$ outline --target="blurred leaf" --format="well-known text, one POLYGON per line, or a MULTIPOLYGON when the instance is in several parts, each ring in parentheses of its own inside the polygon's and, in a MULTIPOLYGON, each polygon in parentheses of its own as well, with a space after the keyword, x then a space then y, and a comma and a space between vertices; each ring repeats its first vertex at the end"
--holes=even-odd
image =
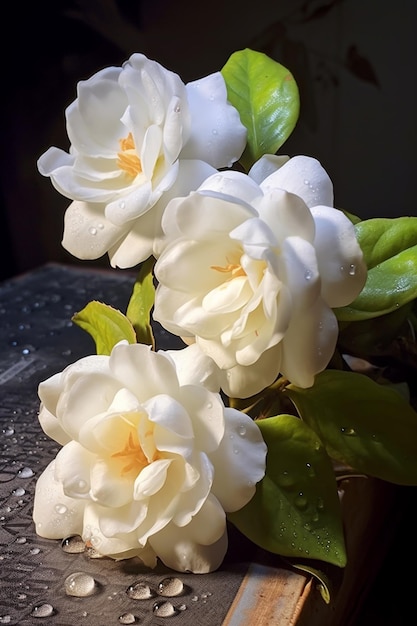
POLYGON ((351 45, 347 50, 346 59, 346 67, 353 75, 362 80, 373 84, 378 87, 380 86, 378 78, 373 67, 369 61, 359 53, 355 45, 351 45))
POLYGON ((130 300, 128 304, 126 315, 132 324, 136 334, 137 342, 146 344, 155 348, 154 338, 151 323, 151 311, 154 304, 155 294, 155 290, 153 282, 153 269, 155 262, 155 258, 151 257, 142 264, 136 281, 135 282, 130 300))
POLYGON ((287 388, 287 392, 293 401, 302 419, 315 431, 322 441, 330 457, 351 467, 360 472, 394 483, 405 485, 417 485, 417 414, 409 404, 398 392, 379 384, 362 374, 343 371, 327 370, 316 376, 314 387, 306 389, 298 388, 291 384, 287 388))
POLYGON ((268 448, 266 474, 264 478, 257 486, 255 495, 249 503, 239 511, 227 515, 230 521, 253 542, 267 550, 284 556, 317 559, 343 567, 346 560, 340 508, 336 481, 331 462, 316 434, 309 427, 297 417, 285 414, 257 421, 268 448))
POLYGON ((368 275, 366 283, 362 291, 356 299, 348 306, 334 309, 339 321, 351 321, 369 319, 389 313, 417 298, 417 217, 401 217, 392 219, 388 218, 376 218, 358 222, 355 226, 358 241, 363 251, 368 270, 368 275))
POLYGON ((90 334, 95 341, 97 354, 109 355, 116 344, 122 340, 126 340, 130 343, 136 343, 136 338, 134 330, 130 322, 121 312, 106 304, 96 301, 90 301, 83 310, 75 314, 72 318, 73 322, 90 334))
POLYGON ((299 113, 299 94, 297 85, 291 73, 283 66, 266 55, 247 48, 232 54, 221 71, 226 83, 229 100, 239 112, 241 120, 248 133, 247 146, 240 160, 242 164, 247 170, 264 154, 275 154, 292 132, 296 124, 299 113))

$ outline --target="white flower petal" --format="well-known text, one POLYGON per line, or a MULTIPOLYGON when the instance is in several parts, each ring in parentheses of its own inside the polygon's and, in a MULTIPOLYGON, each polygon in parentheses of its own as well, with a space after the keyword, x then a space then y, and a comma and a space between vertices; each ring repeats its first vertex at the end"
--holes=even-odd
POLYGON ((166 566, 181 572, 206 573, 214 571, 220 566, 224 558, 228 545, 224 512, 215 498, 210 496, 200 511, 187 526, 181 528, 171 524, 150 538, 149 543, 166 566))
POLYGON ((231 512, 240 509, 253 497, 257 483, 264 477, 267 448, 259 428, 251 418, 244 414, 231 408, 225 408, 225 432, 221 443, 217 450, 210 454, 210 458, 216 468, 216 473, 212 488, 212 492, 218 499, 226 512, 231 512))
POLYGON ((62 243, 63 247, 74 256, 80 259, 89 260, 98 259, 122 240, 125 236, 129 226, 119 226, 114 224, 106 218, 104 213, 105 205, 98 203, 88 203, 77 201, 73 201, 66 210, 64 218, 64 231, 62 243))
POLYGON ((276 155, 266 154, 256 161, 247 174, 260 185, 264 179, 274 173, 288 161, 290 157, 283 155, 276 155))
POLYGON ((322 294, 324 299, 331 308, 348 305, 358 296, 366 281, 367 272, 362 251, 357 241, 353 224, 341 211, 324 206, 316 206, 311 210, 316 226, 315 246, 317 255, 318 265, 322 282, 322 294), (332 245, 330 247, 328 241, 332 241, 332 245))
POLYGON ((211 392, 220 392, 219 373, 218 368, 214 361, 203 352, 197 344, 193 344, 181 350, 167 350, 165 353, 174 361, 179 382, 181 386, 189 384, 196 385, 202 385, 211 392))
POLYGON ((264 352, 254 364, 249 366, 235 365, 224 369, 221 380, 221 386, 223 390, 229 397, 242 398, 246 398, 252 396, 266 388, 273 383, 278 376, 281 370, 281 343, 264 352))
POLYGON ((309 208, 319 205, 333 206, 333 185, 328 175, 317 159, 305 156, 294 156, 278 170, 264 179, 260 186, 265 193, 272 189, 276 188, 281 189, 299 196, 309 208))
POLYGON ((81 534, 83 526, 83 519, 85 503, 84 500, 77 500, 68 497, 64 494, 61 483, 55 479, 55 461, 52 461, 37 480, 34 500, 33 517, 35 524, 37 534, 48 539, 60 539, 75 534, 81 534))
POLYGON ((231 167, 240 157, 245 146, 247 133, 246 128, 242 125, 238 112, 227 100, 226 86, 221 72, 217 72, 198 80, 188 83, 186 87, 191 115, 191 135, 184 147, 181 154, 181 158, 201 158, 216 168, 231 167))
POLYGON ((336 344, 338 333, 338 327, 337 320, 333 312, 322 299, 318 298, 315 303, 310 305, 307 317, 303 311, 295 312, 282 344, 282 362, 281 369, 282 375, 289 379, 294 385, 304 388, 311 387, 314 383, 314 377, 327 366, 333 354, 336 344))

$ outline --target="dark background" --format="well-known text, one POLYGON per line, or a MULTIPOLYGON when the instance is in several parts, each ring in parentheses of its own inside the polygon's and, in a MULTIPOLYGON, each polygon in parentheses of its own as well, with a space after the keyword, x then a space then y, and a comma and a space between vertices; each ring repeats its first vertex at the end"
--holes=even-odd
MULTIPOLYGON (((416 4, 414 0, 399 0, 394 4, 371 0, 260 0, 249 4, 236 0, 215 0, 203 5, 192 0, 40 0, 36 2, 22 0, 8 4, 7 18, 2 19, 3 74, 0 200, 0 246, 2 253, 0 280, 31 269, 49 261, 78 263, 61 248, 63 214, 69 202, 54 190, 49 180, 37 173, 36 160, 51 144, 68 150, 63 109, 75 98, 76 84, 105 66, 121 64, 132 52, 140 51, 178 73, 185 82, 220 69, 234 50, 250 47, 265 52, 290 69, 296 78, 301 93, 301 115, 296 129, 281 151, 291 155, 302 153, 317 157, 330 174, 335 186, 336 205, 363 217, 417 215, 414 190, 416 130, 416 4)), ((92 264, 108 267, 107 257, 92 264)))

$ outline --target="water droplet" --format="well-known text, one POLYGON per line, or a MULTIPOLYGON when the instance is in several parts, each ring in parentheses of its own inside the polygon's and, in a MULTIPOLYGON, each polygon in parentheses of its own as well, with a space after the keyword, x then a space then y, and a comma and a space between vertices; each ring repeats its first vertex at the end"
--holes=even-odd
POLYGON ((25 493, 25 489, 18 487, 12 491, 12 495, 15 496, 19 497, 24 495, 25 493))
POLYGON ((4 616, 0 616, 0 624, 10 624, 11 622, 11 616, 9 615, 2 615, 4 616))
POLYGON ((178 105, 177 104, 174 110, 175 113, 180 113, 181 109, 182 108, 178 105))
POLYGON ((341 429, 340 429, 342 433, 343 434, 347 436, 352 436, 356 435, 356 430, 350 427, 341 427, 341 429))
POLYGON ((10 427, 6 427, 8 428, 3 429, 3 431, 2 431, 5 437, 9 437, 13 435, 15 433, 14 428, 10 427))
POLYGON ((102 223, 98 223, 97 226, 98 229, 103 230, 104 228, 104 224, 102 223))
POLYGON ((118 621, 122 624, 133 624, 137 623, 135 615, 129 612, 127 612, 119 616, 118 621))
POLYGON ((306 281, 310 281, 311 279, 313 274, 311 270, 307 269, 306 268, 304 275, 304 277, 306 281))
POLYGON ((68 510, 66 506, 62 504, 56 504, 54 508, 57 514, 58 513, 60 515, 66 514, 68 510))
POLYGON ((145 600, 153 597, 157 594, 153 591, 147 583, 139 582, 130 585, 126 591, 127 595, 132 599, 139 600, 145 600))
POLYGON ((27 540, 26 537, 17 537, 16 539, 16 543, 19 544, 25 544, 27 540))
POLYGON ((29 467, 22 467, 18 472, 18 477, 23 479, 32 477, 33 475, 34 477, 34 471, 29 467))
POLYGON ((158 594, 168 597, 172 597, 180 595, 184 591, 184 586, 183 581, 176 577, 167 577, 160 582, 158 586, 158 594))
POLYGON ((288 488, 293 486, 294 484, 294 480, 288 471, 283 471, 278 477, 278 482, 282 487, 286 487, 288 488))
POLYGON ((241 423, 238 427, 238 434, 242 437, 244 437, 246 434, 246 427, 242 424, 241 423))
POLYGON ((89 596, 93 594, 97 589, 97 584, 94 578, 90 575, 86 573, 82 572, 76 572, 71 574, 66 578, 64 583, 65 589, 66 594, 70 596, 83 597, 89 596))
POLYGON ((212 129, 212 133, 213 135, 217 135, 218 134, 218 130, 216 129, 212 129))
POLYGON ((85 544, 81 536, 77 535, 73 535, 63 539, 61 545, 63 551, 67 553, 73 554, 80 553, 84 552, 86 548, 85 544))
POLYGON ((307 462, 306 465, 308 475, 310 478, 314 478, 316 474, 315 475, 315 471, 311 464, 312 463, 307 462))
POLYGON ((53 607, 51 604, 47 603, 40 603, 42 604, 35 605, 31 613, 31 616, 37 618, 43 618, 52 616, 55 612, 53 607))
POLYGON ((89 234, 93 236, 97 235, 97 228, 93 227, 90 227, 88 230, 89 234))
POLYGON ((303 492, 299 492, 295 500, 295 504, 298 509, 302 510, 306 509, 308 505, 308 501, 306 497, 304 496, 303 492))
POLYGON ((238 448, 234 448, 233 451, 235 455, 238 455, 240 451, 239 450, 238 448))
POLYGON ((124 201, 120 201, 119 203, 119 207, 120 209, 124 209, 125 207, 126 206, 124 201))
POLYGON ((158 617, 170 617, 176 615, 178 611, 171 602, 167 601, 160 602, 156 602, 153 607, 153 613, 158 617))
POLYGON ((350 276, 354 276, 356 273, 356 265, 354 264, 350 264, 349 269, 349 274, 350 276))

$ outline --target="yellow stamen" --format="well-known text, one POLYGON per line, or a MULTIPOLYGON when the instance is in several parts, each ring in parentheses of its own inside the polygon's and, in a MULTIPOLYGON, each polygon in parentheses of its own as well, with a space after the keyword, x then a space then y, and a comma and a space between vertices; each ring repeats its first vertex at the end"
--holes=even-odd
POLYGON ((119 140, 119 144, 121 150, 118 154, 118 160, 117 164, 119 168, 123 170, 133 177, 142 172, 141 161, 137 155, 132 133, 129 132, 128 136, 119 140))
POLYGON ((114 458, 119 458, 126 459, 127 464, 122 467, 121 472, 122 476, 134 469, 137 474, 150 463, 144 453, 136 435, 131 431, 130 431, 128 440, 125 446, 122 450, 111 455, 114 458))
POLYGON ((232 274, 232 278, 234 278, 238 276, 246 276, 246 274, 240 264, 230 264, 230 263, 226 266, 210 266, 212 267, 210 268, 223 273, 230 273, 232 274))

